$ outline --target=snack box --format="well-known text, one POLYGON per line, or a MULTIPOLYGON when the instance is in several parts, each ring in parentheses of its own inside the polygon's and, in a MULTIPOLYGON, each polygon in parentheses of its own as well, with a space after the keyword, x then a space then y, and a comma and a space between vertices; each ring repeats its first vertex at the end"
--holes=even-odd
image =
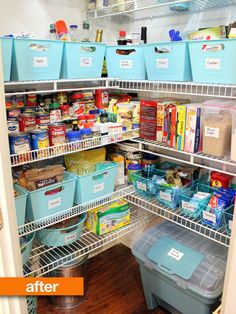
POLYGON ((184 150, 185 138, 185 132, 186 118, 186 114, 187 110, 186 105, 177 105, 177 115, 176 138, 176 149, 182 151, 184 150))
POLYGON ((130 222, 130 212, 129 203, 122 199, 119 200, 104 206, 100 206, 88 212, 88 218, 86 222, 86 227, 93 232, 99 235, 102 235, 107 233, 118 229, 129 224, 130 222))
POLYGON ((185 146, 184 150, 187 152, 192 153, 196 153, 201 150, 202 140, 202 131, 201 125, 202 121, 201 116, 201 109, 200 105, 193 105, 188 107, 187 108, 186 124, 185 133, 185 146))

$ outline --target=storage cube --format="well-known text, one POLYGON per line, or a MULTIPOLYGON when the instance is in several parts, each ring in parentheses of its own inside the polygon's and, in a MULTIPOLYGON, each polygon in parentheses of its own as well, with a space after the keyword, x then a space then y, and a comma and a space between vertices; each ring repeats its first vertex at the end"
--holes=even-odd
POLYGON ((66 42, 64 48, 62 67, 61 78, 70 79, 81 79, 100 78, 102 74, 103 63, 105 55, 106 45, 97 43, 86 43, 70 42, 66 42))
POLYGON ((12 75, 12 80, 18 81, 39 80, 49 80, 53 79, 55 80, 60 78, 61 65, 62 59, 63 47, 64 43, 59 41, 42 40, 28 39, 14 39, 13 52, 12 75))
POLYGON ((165 42, 167 43, 150 44, 144 45, 144 53, 145 61, 147 72, 148 80, 161 81, 191 81, 192 78, 189 53, 188 46, 188 42, 165 42))
POLYGON ((12 38, 2 37, 1 39, 2 57, 3 69, 4 81, 10 81, 11 74, 12 56, 13 40, 12 38))
POLYGON ((107 46, 106 59, 107 69, 108 73, 108 77, 112 78, 116 78, 126 80, 145 80, 146 76, 146 72, 144 60, 143 50, 143 46, 134 46, 107 46))
POLYGON ((20 226, 24 225, 25 224, 26 210, 26 206, 28 193, 23 188, 16 184, 15 183, 14 188, 18 193, 19 194, 16 198, 15 196, 15 202, 17 221, 17 225, 20 226))
POLYGON ((158 306, 168 304, 168 309, 172 314, 175 309, 184 314, 212 314, 212 305, 216 303, 219 299, 223 290, 224 277, 228 252, 227 248, 221 245, 183 228, 170 222, 166 221, 165 222, 145 231, 141 238, 137 240, 133 246, 132 251, 139 265, 146 302, 148 309, 152 310, 158 306))
POLYGON ((236 84, 236 66, 234 61, 236 52, 236 39, 220 39, 222 40, 200 41, 195 41, 189 42, 190 55, 193 78, 193 82, 208 83, 236 84))
POLYGON ((110 162, 107 166, 105 166, 101 169, 89 174, 80 176, 75 174, 76 179, 77 178, 74 202, 77 204, 81 204, 87 202, 89 202, 97 198, 104 196, 113 192, 114 191, 115 179, 118 165, 115 162, 112 166, 110 162))
MULTIPOLYGON (((26 216, 29 221, 39 220, 51 215, 57 214, 61 211, 71 208, 73 204, 75 190, 76 180, 75 176, 65 171, 64 177, 64 181, 59 183, 53 184, 49 186, 33 191, 28 191, 28 196, 26 216)), ((37 222, 34 223, 37 224, 37 222)))

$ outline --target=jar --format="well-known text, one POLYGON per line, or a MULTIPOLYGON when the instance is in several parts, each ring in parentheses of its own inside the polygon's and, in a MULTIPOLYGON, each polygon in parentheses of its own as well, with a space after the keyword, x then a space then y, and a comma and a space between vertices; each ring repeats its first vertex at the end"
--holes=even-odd
POLYGON ((219 100, 214 101, 209 101, 204 103, 203 106, 204 110, 203 111, 203 153, 221 158, 225 157, 230 151, 231 140, 232 126, 232 122, 231 109, 234 102, 226 102, 219 100))
POLYGON ((78 117, 79 125, 82 126, 86 123, 87 119, 85 115, 82 115, 78 117))
POLYGON ((85 112, 85 106, 84 102, 83 95, 82 93, 73 93, 75 94, 71 95, 71 100, 73 105, 74 117, 78 118, 78 116, 84 114, 85 112))
POLYGON ((232 131, 231 148, 231 159, 232 161, 236 161, 236 107, 233 107, 232 112, 232 131))
POLYGON ((87 123, 91 125, 89 126, 93 126, 96 121, 96 116, 94 114, 90 114, 88 115, 87 116, 87 123))
POLYGON ((141 170, 142 170, 143 166, 138 164, 129 164, 128 167, 127 172, 128 170, 128 184, 132 184, 132 174, 137 172, 141 170))
POLYGON ((101 123, 105 123, 109 122, 109 120, 108 113, 104 112, 105 113, 101 113, 100 116, 100 121, 101 123))
POLYGON ((62 120, 66 120, 70 118, 69 105, 67 104, 63 104, 65 105, 61 105, 60 108, 62 116, 62 120))

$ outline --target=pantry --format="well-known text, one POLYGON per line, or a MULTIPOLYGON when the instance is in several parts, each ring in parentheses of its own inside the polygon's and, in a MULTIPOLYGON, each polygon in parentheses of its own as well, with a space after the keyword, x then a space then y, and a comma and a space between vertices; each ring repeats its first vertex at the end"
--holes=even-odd
MULTIPOLYGON (((49 278, 54 277, 85 277, 85 298, 89 280, 86 270, 91 260, 105 250, 121 243, 129 248, 129 254, 139 267, 143 301, 148 312, 160 308, 166 313, 211 314, 220 306, 222 314, 233 314, 236 308, 234 278, 236 274, 236 229, 234 215, 236 188, 236 72, 234 68, 234 57, 236 50, 236 1, 192 1, 186 0, 86 1, 65 0, 53 1, 38 0, 33 3, 12 0, 0 14, 1 43, 0 84, 0 132, 1 136, 0 157, 0 199, 1 203, 0 262, 1 277, 49 278), (18 16, 25 16, 24 22, 18 16)), ((0 314, 38 314, 42 299, 29 295, 25 298, 0 298, 0 314)), ((54 309, 79 314, 83 296, 52 296, 49 301, 54 309)), ((124 309, 113 313, 129 313, 124 309)))

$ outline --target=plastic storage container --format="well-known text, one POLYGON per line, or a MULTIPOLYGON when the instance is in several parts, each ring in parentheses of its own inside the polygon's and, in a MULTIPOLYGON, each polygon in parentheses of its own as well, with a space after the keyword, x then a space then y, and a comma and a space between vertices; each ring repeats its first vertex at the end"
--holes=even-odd
POLYGON ((44 245, 54 247, 59 247, 71 244, 79 239, 82 233, 83 228, 85 220, 87 216, 86 212, 78 217, 69 219, 66 222, 57 224, 57 227, 54 225, 48 228, 43 229, 37 232, 37 240, 44 245))
POLYGON ((227 258, 227 248, 181 227, 167 221, 146 231, 138 241, 133 245, 132 252, 139 264, 145 297, 148 309, 152 310, 164 302, 168 304, 170 308, 168 310, 173 314, 174 308, 184 314, 211 314, 212 306, 219 298, 223 290, 224 276, 227 258))
POLYGON ((28 310, 28 314, 37 314, 37 297, 31 296, 30 296, 26 297, 26 298, 28 310))
POLYGON ((145 61, 147 72, 148 80, 171 81, 192 81, 192 77, 191 70, 189 53, 188 46, 188 42, 169 42, 153 44, 148 44, 144 46, 144 53, 145 61))
POLYGON ((1 39, 2 57, 3 65, 3 69, 4 81, 10 81, 11 75, 12 56, 13 43, 13 39, 11 38, 2 37, 1 39))
POLYGON ((29 259, 31 254, 33 243, 35 237, 35 233, 32 233, 24 237, 21 237, 20 240, 20 244, 22 260, 23 266, 29 259))
POLYGON ((64 43, 59 41, 42 40, 28 39, 14 39, 13 52, 12 75, 12 80, 18 81, 41 80, 59 79, 60 77, 63 48, 64 43))
POLYGON ((61 211, 71 208, 73 205, 74 196, 76 183, 76 177, 68 172, 65 172, 64 177, 64 181, 59 183, 53 184, 49 186, 33 191, 28 191, 28 196, 26 216, 29 221, 39 220, 51 215, 59 213, 61 211))
POLYGON ((234 62, 236 50, 236 39, 220 39, 222 40, 200 41, 193 41, 189 42, 190 57, 192 70, 193 80, 194 82, 207 83, 211 83, 236 84, 236 72, 234 68, 234 62))
POLYGON ((231 160, 236 161, 236 107, 233 107, 232 110, 232 131, 231 148, 231 160))
POLYGON ((65 44, 63 57, 61 77, 67 79, 81 79, 96 78, 100 78, 102 74, 102 69, 105 55, 106 45, 97 43, 86 43, 70 42, 66 42, 65 44))
POLYGON ((231 235, 232 227, 233 220, 234 208, 232 207, 230 208, 228 208, 225 212, 225 221, 227 232, 230 236, 231 235))
POLYGON ((28 193, 21 187, 15 183, 14 188, 18 193, 19 194, 16 198, 15 196, 15 202, 17 221, 17 225, 20 226, 24 225, 25 224, 26 210, 26 206, 28 193))
POLYGON ((108 77, 113 78, 117 78, 123 80, 145 80, 146 76, 146 70, 145 66, 143 50, 143 46, 135 46, 129 45, 131 46, 108 46, 106 54, 106 62, 108 74, 108 77))
POLYGON ((114 191, 115 179, 118 165, 110 163, 105 165, 101 168, 98 166, 96 166, 96 171, 92 173, 80 176, 76 175, 77 180, 75 193, 75 197, 74 201, 76 204, 80 204, 91 201, 99 197, 101 197, 113 192, 114 191))
POLYGON ((233 210, 234 206, 230 206, 230 207, 224 210, 219 206, 214 207, 216 208, 211 208, 210 206, 206 206, 202 213, 202 223, 209 226, 210 227, 217 230, 225 226, 226 222, 225 221, 225 214, 226 210, 228 212, 233 210))

